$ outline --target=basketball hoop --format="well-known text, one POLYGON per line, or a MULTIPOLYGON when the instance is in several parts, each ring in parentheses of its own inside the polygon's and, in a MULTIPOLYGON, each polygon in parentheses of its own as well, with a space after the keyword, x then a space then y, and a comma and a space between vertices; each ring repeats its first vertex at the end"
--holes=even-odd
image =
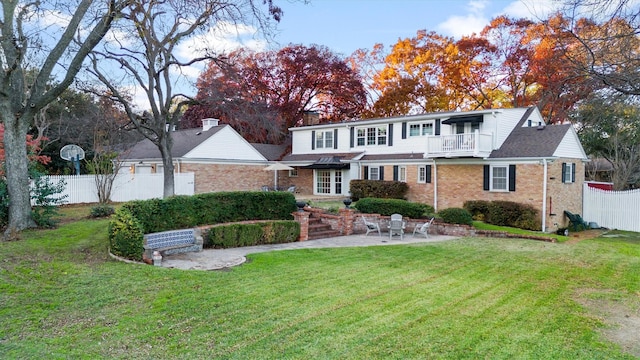
POLYGON ((72 162, 76 171, 76 175, 80 175, 80 165, 79 161, 85 159, 85 153, 83 149, 79 146, 74 144, 68 144, 61 148, 60 153, 60 157, 65 160, 72 162))

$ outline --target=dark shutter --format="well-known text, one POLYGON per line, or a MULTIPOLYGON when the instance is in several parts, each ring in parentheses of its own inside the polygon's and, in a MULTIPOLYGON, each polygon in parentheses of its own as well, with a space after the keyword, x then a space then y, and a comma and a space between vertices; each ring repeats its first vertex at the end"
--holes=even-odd
POLYGON ((393 168, 393 179, 394 181, 398 181, 399 170, 399 166, 398 165, 394 165, 393 168))
POLYGON ((368 170, 368 166, 363 166, 363 173, 364 171, 363 177, 366 181, 367 180, 369 179, 368 170))
POLYGON ((355 133, 355 129, 356 128, 352 127, 350 129, 350 148, 352 148, 354 147, 355 133))
POLYGON ((516 165, 509 165, 509 179, 508 190, 511 191, 515 191, 516 189, 516 165))
POLYGON ((575 182, 575 177, 576 165, 575 163, 571 163, 572 168, 571 170, 572 176, 571 181, 572 183, 575 182))
POLYGON ((393 124, 389 124, 388 131, 388 146, 393 146, 393 124))
POLYGON ((315 136, 316 132, 314 131, 312 131, 312 137, 311 135, 312 139, 312 144, 311 149, 314 150, 315 148, 315 136))
POLYGON ((567 164, 566 163, 562 163, 562 183, 568 182, 567 181, 565 173, 566 175, 566 168, 567 164))
POLYGON ((432 165, 426 165, 426 183, 431 183, 432 179, 432 173, 431 175, 432 169, 432 165))
POLYGON ((402 139, 406 139, 407 137, 407 124, 406 122, 402 122, 402 139))
POLYGON ((441 129, 441 120, 439 119, 437 119, 435 123, 435 134, 433 135, 440 135, 441 129))
POLYGON ((334 149, 338 149, 338 129, 334 129, 334 149))
POLYGON ((483 190, 488 190, 490 189, 489 185, 490 177, 490 166, 488 165, 484 165, 483 174, 483 190))
POLYGON ((380 166, 379 169, 379 180, 384 180, 384 166, 380 166))

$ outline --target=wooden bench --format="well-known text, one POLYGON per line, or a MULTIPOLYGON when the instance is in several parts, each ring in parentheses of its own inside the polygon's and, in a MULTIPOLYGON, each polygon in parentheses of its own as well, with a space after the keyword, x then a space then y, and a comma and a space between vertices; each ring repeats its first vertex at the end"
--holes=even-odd
POLYGON ((180 253, 191 252, 200 252, 203 248, 203 238, 201 234, 201 230, 197 228, 173 230, 155 233, 144 234, 144 252, 143 259, 147 262, 151 262, 153 258, 153 254, 156 250, 163 256, 180 253))

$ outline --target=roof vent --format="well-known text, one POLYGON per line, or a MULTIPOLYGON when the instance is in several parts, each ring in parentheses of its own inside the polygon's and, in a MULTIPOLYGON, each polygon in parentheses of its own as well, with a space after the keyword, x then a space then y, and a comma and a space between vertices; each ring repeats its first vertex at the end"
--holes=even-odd
POLYGON ((206 118, 202 120, 203 126, 202 131, 207 131, 212 127, 218 126, 219 124, 219 119, 210 118, 206 118))

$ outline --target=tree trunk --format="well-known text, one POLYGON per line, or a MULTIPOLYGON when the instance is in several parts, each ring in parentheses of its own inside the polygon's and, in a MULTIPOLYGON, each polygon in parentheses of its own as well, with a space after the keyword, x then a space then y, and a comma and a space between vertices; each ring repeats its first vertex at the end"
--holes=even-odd
POLYGON ((32 219, 28 166, 28 161, 26 139, 29 122, 23 119, 15 118, 9 106, 2 106, 2 111, 0 111, 0 117, 5 126, 4 140, 5 158, 5 167, 7 183, 7 188, 10 202, 9 209, 9 218, 8 226, 5 232, 5 238, 11 237, 15 233, 28 228, 36 227, 36 222, 32 219))
POLYGON ((167 142, 167 138, 171 135, 167 133, 160 141, 158 145, 162 156, 163 162, 163 169, 164 183, 163 197, 167 198, 175 195, 174 172, 173 160, 169 144, 167 142))

